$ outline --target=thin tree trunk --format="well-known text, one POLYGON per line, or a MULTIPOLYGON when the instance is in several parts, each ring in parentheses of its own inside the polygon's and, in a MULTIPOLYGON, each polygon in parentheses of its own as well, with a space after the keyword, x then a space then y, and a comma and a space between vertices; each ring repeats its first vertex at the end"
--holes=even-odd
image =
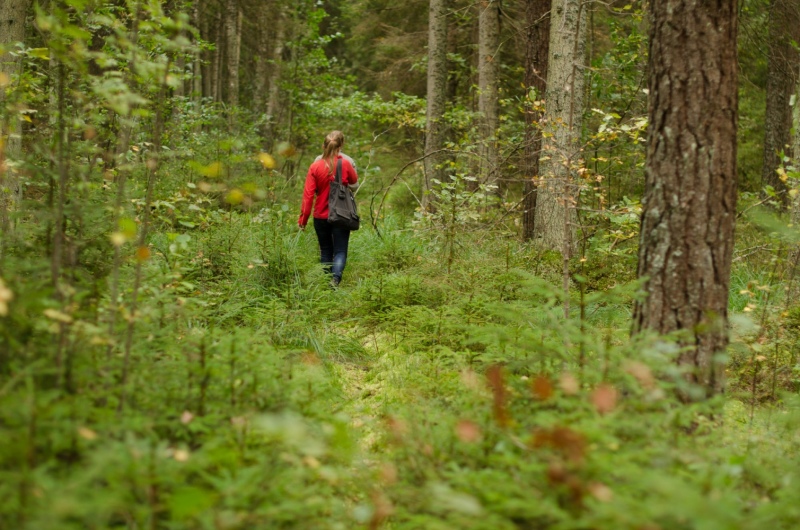
POLYGON ((232 110, 239 105, 239 68, 240 58, 242 14, 240 9, 238 0, 228 0, 226 11, 226 52, 227 74, 227 102, 232 110))
POLYGON ((276 32, 267 30, 275 19, 274 15, 275 9, 271 2, 264 1, 256 6, 254 15, 256 24, 260 29, 256 40, 257 46, 254 61, 253 81, 254 103, 255 111, 260 114, 266 113, 269 97, 269 68, 272 55, 272 41, 276 32))
MULTIPOLYGON (((0 44, 7 45, 25 40, 25 20, 31 4, 30 0, 1 0, 0 5, 0 44)), ((0 168, 0 190, 8 188, 12 194, 0 191, 0 229, 5 233, 10 226, 8 213, 22 197, 22 187, 6 168, 4 163, 0 168)), ((3 144, 0 159, 17 159, 21 153, 21 124, 19 120, 10 120, 0 125, 0 144, 3 144)), ((20 61, 9 53, 0 54, 0 106, 4 103, 5 88, 20 73, 20 61)))
POLYGON ((650 3, 649 106, 645 195, 640 240, 638 276, 645 279, 646 299, 635 303, 633 332, 649 329, 664 334, 679 331, 681 350, 678 363, 691 369, 687 379, 705 389, 707 396, 720 391, 723 383, 723 367, 715 356, 724 351, 728 341, 727 317, 730 274, 737 194, 736 140, 737 122, 737 30, 736 1, 663 0, 650 3))
POLYGON ((545 111, 545 118, 548 135, 544 142, 537 193, 534 230, 535 236, 545 248, 560 251, 566 260, 572 255, 577 225, 576 202, 575 167, 580 160, 580 138, 583 108, 584 80, 583 65, 588 24, 585 11, 580 0, 553 0, 552 3, 545 111))
POLYGON ((223 72, 225 68, 224 62, 225 36, 224 31, 220 28, 219 17, 215 16, 211 22, 213 26, 212 34, 215 47, 211 63, 212 76, 211 85, 212 96, 215 102, 219 102, 224 100, 222 90, 221 80, 223 72))
MULTIPOLYGON (((200 51, 198 51, 193 54, 192 61, 192 69, 191 90, 190 95, 192 100, 195 101, 200 97, 202 97, 203 85, 202 56, 200 51)), ((192 8, 192 23, 195 28, 201 28, 201 14, 199 6, 195 3, 192 8)))
POLYGON ((498 175, 497 127, 498 123, 498 95, 497 78, 498 62, 496 57, 499 51, 500 23, 499 0, 481 0, 478 5, 479 11, 478 79, 479 91, 478 110, 481 116, 480 139, 481 152, 480 165, 480 181, 490 183, 494 181, 498 175))
MULTIPOLYGON (((205 98, 214 98, 212 85, 215 74, 213 67, 214 57, 215 52, 209 51, 200 51, 199 55, 201 59, 202 85, 202 96, 205 98)), ((202 3, 197 6, 198 13, 200 33, 202 39, 212 42, 212 34, 209 11, 209 5, 202 3)))
POLYGON ((445 173, 441 166, 445 158, 439 154, 430 154, 442 149, 445 141, 445 125, 442 120, 446 108, 447 68, 446 56, 447 50, 447 13, 446 8, 447 0, 430 0, 429 9, 428 69, 427 76, 427 106, 425 148, 425 155, 429 155, 424 159, 425 175, 424 190, 422 204, 423 208, 428 208, 432 202, 430 194, 433 179, 443 181, 445 173))
POLYGON ((777 170, 782 162, 780 154, 790 155, 791 140, 792 110, 790 106, 790 100, 797 83, 800 58, 793 42, 800 40, 800 7, 795 0, 772 0, 770 4, 769 21, 769 34, 764 147, 762 171, 762 186, 771 186, 778 194, 782 210, 788 205, 787 188, 786 182, 779 177, 777 170))
POLYGON ((276 21, 277 27, 271 64, 268 82, 267 121, 264 135, 266 139, 266 149, 271 150, 275 143, 275 138, 277 126, 279 121, 280 87, 282 56, 284 52, 286 19, 284 10, 280 9, 277 13, 276 21))
MULTIPOLYGON (((526 44, 525 67, 525 85, 529 92, 534 88, 536 101, 542 101, 546 94, 550 29, 550 16, 551 0, 525 0, 526 44)), ((530 107, 525 113, 525 147, 522 167, 524 180, 523 197, 523 239, 530 240, 534 236, 536 201, 536 180, 539 176, 539 160, 542 143, 541 126, 542 112, 530 107)))
MULTIPOLYGON (((793 107, 793 129, 794 131, 792 155, 796 169, 797 167, 800 171, 800 77, 799 75, 795 86, 793 107)), ((800 197, 799 193, 796 197, 800 197)))

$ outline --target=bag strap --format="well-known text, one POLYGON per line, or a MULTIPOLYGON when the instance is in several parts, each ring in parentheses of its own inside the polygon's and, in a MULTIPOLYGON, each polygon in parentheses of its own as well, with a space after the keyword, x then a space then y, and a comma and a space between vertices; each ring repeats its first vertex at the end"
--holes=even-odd
POLYGON ((343 183, 342 182, 342 159, 338 159, 336 164, 335 181, 339 184, 343 183))

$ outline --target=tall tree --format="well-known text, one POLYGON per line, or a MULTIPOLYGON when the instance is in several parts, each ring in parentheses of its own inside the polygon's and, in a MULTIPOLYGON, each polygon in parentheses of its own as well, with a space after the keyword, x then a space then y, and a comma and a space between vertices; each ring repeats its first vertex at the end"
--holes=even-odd
POLYGON ((538 182, 534 230, 535 237, 540 239, 545 248, 561 251, 565 259, 570 256, 574 245, 577 221, 575 187, 573 182, 574 168, 580 157, 580 137, 583 107, 584 83, 583 67, 588 24, 584 4, 579 0, 552 0, 545 112, 545 120, 548 133, 543 145, 544 155, 540 168, 541 177, 538 182))
POLYGON ((800 65, 800 53, 797 48, 800 37, 800 4, 795 0, 771 0, 769 10, 768 66, 767 73, 765 131, 762 173, 762 186, 769 185, 779 194, 782 207, 786 207, 788 203, 786 183, 780 179, 777 170, 781 162, 780 153, 790 154, 786 147, 791 145, 792 112, 790 101, 796 87, 800 65))
POLYGON ((648 329, 664 334, 679 331, 682 350, 678 363, 691 369, 687 377, 713 395, 722 388, 722 367, 714 356, 723 351, 728 341, 727 318, 730 273, 737 194, 736 140, 737 124, 737 17, 736 0, 661 0, 650 3, 649 86, 649 118, 644 206, 641 225, 638 276, 645 279, 646 298, 635 305, 633 332, 648 329))
POLYGON ((225 21, 226 43, 227 87, 227 102, 231 108, 239 106, 239 70, 241 43, 242 13, 239 4, 239 0, 228 0, 226 6, 225 21))
POLYGON ((444 170, 440 167, 444 159, 441 153, 435 153, 443 148, 445 137, 445 128, 442 118, 445 112, 447 83, 447 0, 430 0, 429 9, 428 66, 427 81, 427 106, 424 167, 425 167, 425 192, 423 196, 423 207, 427 207, 430 203, 430 193, 432 178, 443 180, 444 170))
MULTIPOLYGON (((5 182, 9 178, 5 169, 4 158, 14 158, 19 155, 21 148, 20 134, 12 134, 12 127, 19 127, 19 123, 13 123, 9 121, 3 124, 0 133, 0 167, 0 191, 0 227, 4 232, 7 227, 7 212, 13 201, 21 199, 21 188, 15 181, 5 182), (13 190, 13 197, 8 197, 1 189, 6 188, 13 190)), ((3 0, 0 4, 0 45, 9 45, 16 42, 24 42, 25 32, 25 20, 31 3, 30 0, 3 0)), ((19 72, 20 62, 10 53, 0 54, 0 105, 4 101, 6 87, 19 72)))
POLYGON ((497 82, 498 62, 497 57, 500 45, 500 9, 498 0, 481 0, 478 5, 479 10, 478 81, 479 91, 478 109, 481 116, 481 165, 480 177, 482 181, 493 181, 497 177, 498 167, 498 155, 496 138, 498 121, 498 89, 497 82))
MULTIPOLYGON (((524 0, 526 30, 525 67, 525 85, 529 91, 534 89, 536 101, 542 100, 546 92, 550 30, 550 18, 551 0, 524 0)), ((530 241, 534 235, 536 198, 535 180, 539 175, 539 160, 542 143, 540 122, 543 114, 534 108, 529 108, 525 114, 525 149, 522 167, 524 180, 523 197, 523 238, 530 241)))

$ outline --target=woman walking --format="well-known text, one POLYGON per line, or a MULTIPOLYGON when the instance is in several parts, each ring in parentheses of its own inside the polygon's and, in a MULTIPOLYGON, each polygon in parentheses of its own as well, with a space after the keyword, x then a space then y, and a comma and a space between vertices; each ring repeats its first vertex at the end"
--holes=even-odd
POLYGON ((323 156, 310 165, 305 184, 300 217, 298 223, 301 229, 305 228, 313 210, 313 221, 320 248, 320 260, 326 272, 332 275, 331 283, 333 287, 337 287, 341 280, 347 257, 350 230, 345 227, 328 223, 328 210, 330 183, 334 180, 337 163, 341 161, 341 177, 343 185, 352 185, 357 183, 357 174, 351 163, 339 153, 344 142, 344 135, 339 131, 333 131, 326 138, 323 145, 323 156))

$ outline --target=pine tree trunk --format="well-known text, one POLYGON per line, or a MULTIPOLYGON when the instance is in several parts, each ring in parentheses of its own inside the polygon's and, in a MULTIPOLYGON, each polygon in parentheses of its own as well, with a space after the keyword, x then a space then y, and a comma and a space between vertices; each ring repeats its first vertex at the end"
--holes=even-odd
POLYGON ((239 69, 241 42, 241 37, 242 15, 239 6, 238 0, 228 0, 226 8, 225 24, 226 34, 227 91, 227 102, 231 110, 239 106, 239 69))
MULTIPOLYGON (((794 135, 792 139, 792 144, 791 155, 794 166, 800 170, 800 77, 799 75, 794 91, 794 99, 792 109, 793 119, 792 119, 794 135)), ((796 193, 792 199, 791 218, 792 222, 796 227, 800 221, 800 193, 796 193)), ((800 188, 800 180, 797 179, 791 183, 792 188, 796 189, 800 188)), ((800 252, 799 248, 794 252, 800 252)))
POLYGON ((800 40, 800 6, 796 0, 772 0, 770 4, 768 51, 764 152, 762 171, 762 186, 771 186, 779 195, 782 210, 788 205, 787 186, 776 171, 781 163, 780 152, 788 156, 791 143, 792 110, 790 106, 790 100, 797 83, 800 58, 793 42, 800 40))
POLYGON ((266 140, 266 149, 271 150, 275 142, 277 126, 279 122, 280 96, 281 96, 280 87, 282 56, 284 52, 286 19, 285 12, 282 8, 278 13, 276 19, 277 27, 274 44, 274 50, 272 54, 273 60, 270 69, 268 83, 267 122, 265 134, 266 140))
POLYGON ((223 14, 216 14, 212 22, 213 26, 213 31, 215 48, 212 63, 212 69, 214 73, 214 77, 212 81, 213 86, 212 91, 215 102, 221 102, 228 101, 224 92, 225 85, 221 82, 227 71, 226 57, 227 59, 226 49, 227 43, 225 27, 225 13, 223 9, 223 14))
MULTIPOLYGON (((525 87, 534 89, 536 101, 543 100, 547 85, 551 0, 525 0, 526 43, 525 66, 525 87)), ((536 201, 536 180, 539 175, 539 160, 542 143, 540 123, 542 113, 533 109, 527 109, 525 116, 525 147, 522 167, 524 180, 523 197, 523 238, 528 241, 534 237, 536 201)))
MULTIPOLYGON (((205 98, 213 98, 213 92, 212 79, 214 78, 213 63, 213 58, 214 52, 208 51, 199 51, 200 59, 200 65, 202 77, 202 96, 205 98)), ((208 42, 212 42, 212 34, 209 7, 207 4, 201 4, 197 6, 198 14, 200 35, 202 39, 208 42)))
POLYGON ((442 168, 436 168, 443 163, 445 158, 440 153, 431 154, 443 148, 445 137, 445 127, 442 121, 446 106, 447 72, 446 56, 447 50, 447 23, 446 0, 430 0, 429 19, 427 90, 427 109, 424 165, 425 169, 425 187, 423 197, 423 207, 427 208, 431 202, 430 192, 433 179, 443 180, 445 173, 442 168))
POLYGON ((263 1, 256 6, 254 16, 259 31, 256 39, 257 45, 256 56, 254 57, 253 76, 254 110, 260 114, 266 114, 268 101, 269 65, 272 55, 272 41, 275 32, 266 29, 272 26, 271 22, 277 22, 274 16, 275 8, 272 2, 263 1))
POLYGON ((580 138, 583 108, 584 80, 583 66, 588 22, 581 0, 553 0, 552 3, 545 112, 547 138, 543 141, 543 159, 540 163, 540 178, 538 183, 535 215, 534 236, 541 241, 543 247, 559 251, 566 257, 572 256, 577 222, 576 203, 575 168, 580 160, 580 138))
POLYGON ((635 305, 633 332, 647 329, 663 334, 681 331, 679 364, 692 369, 687 377, 710 395, 722 390, 723 368, 714 355, 725 351, 728 340, 727 317, 730 274, 737 195, 736 139, 737 125, 737 19, 736 0, 662 0, 650 3, 649 104, 645 197, 641 228, 638 276, 647 279, 644 287, 647 297, 635 305))
MULTIPOLYGON (((203 87, 204 75, 202 67, 202 54, 198 50, 194 55, 192 63, 192 77, 191 84, 192 88, 191 93, 192 100, 194 101, 203 96, 203 87)), ((201 23, 201 13, 198 5, 194 3, 192 10, 192 24, 197 28, 202 28, 201 23)))
POLYGON ((478 76, 479 93, 478 110, 481 116, 480 139, 480 181, 490 183, 496 180, 498 176, 498 154, 496 137, 498 122, 498 94, 497 79, 498 61, 496 57, 499 51, 500 21, 499 0, 481 0, 478 5, 479 13, 478 76))
MULTIPOLYGON (((8 227, 8 213, 11 208, 22 199, 22 187, 6 169, 5 159, 14 159, 19 157, 21 153, 21 123, 17 120, 0 124, 0 227, 4 232, 8 227), (9 195, 2 190, 6 188, 12 191, 9 195)), ((25 41, 25 21, 30 5, 30 0, 1 0, 0 5, 0 44, 8 44, 25 41)), ((0 105, 4 105, 4 96, 7 84, 11 83, 20 70, 20 62, 9 53, 0 54, 0 105)))

